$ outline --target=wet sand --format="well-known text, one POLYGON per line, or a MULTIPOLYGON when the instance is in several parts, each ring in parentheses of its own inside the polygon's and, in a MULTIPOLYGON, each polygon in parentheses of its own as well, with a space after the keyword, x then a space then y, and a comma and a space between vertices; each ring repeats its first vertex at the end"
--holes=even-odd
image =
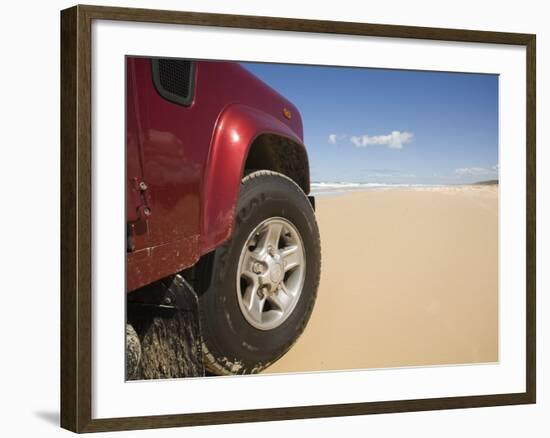
POLYGON ((306 330, 289 352, 264 372, 274 373, 493 362, 498 360, 498 186, 466 186, 461 187, 414 189, 397 189, 349 193, 341 195, 317 198, 317 219, 320 227, 322 251, 322 274, 316 305, 306 330))

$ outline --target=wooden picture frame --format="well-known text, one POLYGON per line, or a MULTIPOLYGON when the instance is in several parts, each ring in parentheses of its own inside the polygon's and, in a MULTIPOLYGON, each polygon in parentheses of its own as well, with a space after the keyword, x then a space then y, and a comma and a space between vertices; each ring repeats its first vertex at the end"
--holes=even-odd
POLYGON ((536 35, 526 34, 327 21, 266 17, 89 6, 78 6, 61 11, 61 426, 75 432, 88 432, 263 421, 372 414, 536 403, 536 307, 535 278, 536 254, 535 241, 536 201, 535 102, 536 80, 535 75, 536 35), (92 237, 91 192, 92 162, 91 149, 92 117, 91 71, 92 67, 91 30, 92 20, 107 20, 273 30, 445 41, 517 45, 526 47, 526 152, 527 162, 526 225, 526 391, 519 393, 341 404, 170 415, 92 419, 92 322, 91 255, 92 237))

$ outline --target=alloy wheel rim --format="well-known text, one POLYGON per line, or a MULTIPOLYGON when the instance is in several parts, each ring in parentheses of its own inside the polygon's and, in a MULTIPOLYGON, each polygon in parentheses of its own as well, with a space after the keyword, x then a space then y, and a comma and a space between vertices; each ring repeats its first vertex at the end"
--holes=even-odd
POLYGON ((237 296, 240 309, 247 322, 259 330, 271 330, 281 325, 293 312, 302 292, 305 276, 306 262, 304 245, 301 237, 295 226, 285 218, 273 217, 265 220, 255 227, 246 240, 240 255, 237 273, 237 296))

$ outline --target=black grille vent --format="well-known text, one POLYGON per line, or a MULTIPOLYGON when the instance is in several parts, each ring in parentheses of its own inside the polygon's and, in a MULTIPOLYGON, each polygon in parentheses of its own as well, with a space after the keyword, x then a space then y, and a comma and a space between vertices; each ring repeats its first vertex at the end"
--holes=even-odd
POLYGON ((192 100, 193 80, 193 62, 185 60, 163 59, 155 59, 152 61, 153 71, 153 77, 155 85, 159 94, 169 101, 183 105, 190 105, 192 100))

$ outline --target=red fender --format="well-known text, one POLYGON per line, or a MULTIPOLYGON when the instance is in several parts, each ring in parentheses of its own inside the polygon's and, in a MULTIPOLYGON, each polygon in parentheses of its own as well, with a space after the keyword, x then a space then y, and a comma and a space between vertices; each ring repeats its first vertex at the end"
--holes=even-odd
MULTIPOLYGON (((233 230, 236 206, 241 181, 248 152, 255 139, 262 134, 274 134, 288 139, 300 145, 305 149, 302 141, 292 129, 281 121, 271 115, 251 107, 241 104, 232 104, 225 108, 219 117, 214 132, 202 187, 201 231, 199 245, 201 254, 208 253, 229 239, 233 230)), ((301 121, 297 121, 300 126, 301 132, 301 121)))

